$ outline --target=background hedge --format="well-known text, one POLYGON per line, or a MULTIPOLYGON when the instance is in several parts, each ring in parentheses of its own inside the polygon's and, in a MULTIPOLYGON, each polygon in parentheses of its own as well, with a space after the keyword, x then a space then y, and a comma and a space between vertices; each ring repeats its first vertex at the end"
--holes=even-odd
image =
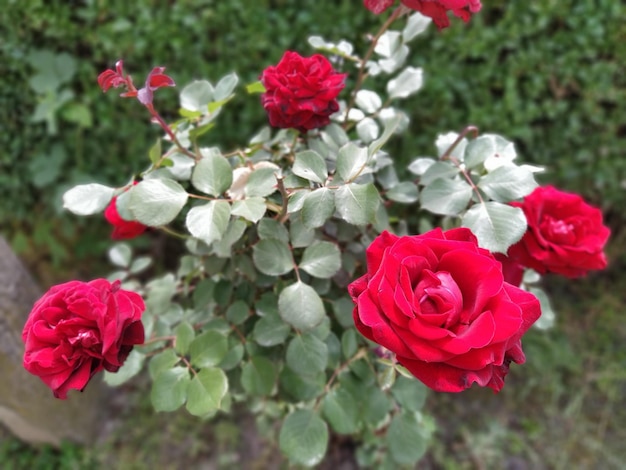
MULTIPOLYGON (((107 230, 103 222, 58 215, 60 195, 70 185, 93 178, 116 186, 126 182, 129 174, 144 169, 146 152, 160 132, 147 124, 147 112, 132 100, 119 100, 114 92, 103 96, 94 79, 120 57, 139 84, 153 65, 165 65, 180 87, 196 77, 216 81, 227 72, 236 71, 244 83, 253 82, 265 66, 276 62, 287 48, 311 54, 306 38, 313 33, 330 40, 351 39, 364 46, 366 32, 373 31, 383 20, 367 12, 359 0, 319 0, 311 3, 298 0, 187 0, 169 1, 85 0, 78 2, 31 0, 9 0, 1 21, 0 141, 0 218, 17 250, 41 249, 58 262, 75 255, 103 250, 102 230, 107 230)), ((425 66, 426 87, 403 106, 412 116, 411 133, 393 149, 396 156, 407 161, 420 154, 433 153, 437 133, 475 124, 483 131, 499 133, 515 141, 524 159, 550 167, 545 180, 581 194, 619 216, 626 201, 626 80, 623 69, 626 59, 625 5, 619 0, 538 0, 531 2, 485 0, 483 9, 467 26, 458 21, 441 33, 433 27, 415 45, 411 62, 425 66)), ((240 144, 267 121, 258 102, 242 93, 219 118, 218 126, 206 137, 211 145, 231 146, 240 144)), ((157 96, 158 109, 176 111, 178 94, 164 91, 157 96)))

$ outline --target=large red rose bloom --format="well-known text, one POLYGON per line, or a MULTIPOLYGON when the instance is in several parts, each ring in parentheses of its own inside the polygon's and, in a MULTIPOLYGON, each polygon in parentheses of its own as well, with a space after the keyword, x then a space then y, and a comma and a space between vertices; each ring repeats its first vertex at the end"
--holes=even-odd
POLYGON ((537 188, 521 202, 512 202, 513 206, 522 208, 527 219, 528 229, 520 242, 510 248, 508 254, 511 259, 540 273, 552 272, 573 278, 585 275, 590 270, 605 269, 607 262, 604 247, 610 235, 610 231, 603 223, 602 211, 588 204, 579 195, 561 191, 551 186, 537 188))
POLYGON ((521 346, 521 337, 540 316, 540 304, 535 296, 504 281, 501 265, 489 252, 478 247, 475 236, 467 229, 461 228, 443 232, 440 228, 418 236, 398 237, 386 232, 377 237, 367 250, 367 273, 348 287, 355 304, 353 315, 356 327, 365 337, 381 345, 396 354, 397 361, 428 386, 436 391, 459 392, 476 383, 500 392, 511 361, 520 364, 526 360, 521 346))
POLYGON ((280 128, 294 128, 303 132, 328 125, 330 121, 329 116, 339 110, 339 105, 336 98, 345 85, 346 74, 337 73, 328 60, 318 53, 310 57, 302 57, 297 52, 286 51, 277 66, 269 66, 263 72, 260 78, 266 90, 261 96, 262 104, 267 113, 271 125, 280 128))
POLYGON ((101 370, 115 372, 122 366, 133 346, 144 342, 144 330, 140 319, 146 305, 137 293, 120 289, 120 282, 111 283, 103 278, 88 282, 73 281, 52 287, 35 304, 23 329, 22 336, 25 346, 23 365, 31 373, 39 377, 53 392, 56 398, 66 399, 69 389, 83 390, 94 375, 101 370))

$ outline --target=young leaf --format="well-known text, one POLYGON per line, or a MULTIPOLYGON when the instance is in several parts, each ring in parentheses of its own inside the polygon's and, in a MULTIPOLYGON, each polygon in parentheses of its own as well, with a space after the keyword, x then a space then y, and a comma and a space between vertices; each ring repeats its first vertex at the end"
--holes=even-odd
POLYGON ((236 73, 230 73, 220 79, 218 83, 216 84, 213 96, 213 101, 220 101, 225 100, 230 97, 234 90, 239 80, 239 79, 236 73))
POLYGON ((212 86, 207 80, 199 80, 191 83, 183 88, 180 94, 180 101, 181 107, 187 110, 192 111, 207 112, 207 105, 212 100, 214 91, 212 86))
POLYGON ((316 414, 312 411, 307 409, 301 409, 293 412, 287 416, 281 428, 279 436, 279 445, 281 450, 289 459, 293 463, 311 467, 321 462, 326 453, 328 444, 329 436, 327 424, 316 414))

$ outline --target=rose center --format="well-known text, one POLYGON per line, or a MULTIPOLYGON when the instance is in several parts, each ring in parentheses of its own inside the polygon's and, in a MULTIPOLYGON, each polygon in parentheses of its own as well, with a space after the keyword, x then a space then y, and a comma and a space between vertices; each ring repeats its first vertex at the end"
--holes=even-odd
POLYGON ((97 335, 91 330, 80 330, 77 335, 72 337, 68 338, 69 343, 74 347, 79 346, 85 349, 88 349, 99 343, 97 335))
POLYGON ((574 225, 563 220, 559 219, 555 219, 551 217, 547 217, 543 224, 544 232, 550 240, 560 244, 571 244, 575 243, 576 238, 574 225))
POLYGON ((457 284, 448 272, 439 272, 435 273, 429 270, 425 270, 414 291, 416 299, 419 299, 419 304, 422 315, 433 316, 437 316, 437 323, 446 328, 457 323, 461 313, 463 304, 463 296, 457 284))

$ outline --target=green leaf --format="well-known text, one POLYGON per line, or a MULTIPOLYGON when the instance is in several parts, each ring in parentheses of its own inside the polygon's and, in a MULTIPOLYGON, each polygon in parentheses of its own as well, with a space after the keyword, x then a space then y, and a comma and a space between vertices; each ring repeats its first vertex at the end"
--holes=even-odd
POLYGON ((193 186, 201 192, 217 197, 230 188, 233 181, 233 171, 227 159, 220 154, 211 152, 204 155, 194 167, 191 179, 193 186))
POLYGON ((357 91, 355 102, 356 106, 357 106, 367 114, 373 114, 382 107, 382 100, 380 96, 376 92, 369 90, 362 90, 357 91))
POLYGON ((91 183, 93 184, 78 185, 65 192, 63 196, 63 207, 74 214, 83 216, 90 215, 103 211, 108 205, 113 197, 115 189, 101 184, 91 183))
POLYGON ((328 172, 325 160, 316 152, 312 150, 306 150, 296 154, 292 170, 295 175, 317 183, 324 184, 328 176, 328 172))
POLYGON ((387 432, 386 439, 387 445, 392 458, 395 462, 401 465, 414 465, 426 453, 428 438, 428 433, 424 428, 423 424, 418 421, 415 413, 411 413, 402 411, 393 418, 387 432))
POLYGON ((294 267, 294 263, 290 249, 288 244, 283 241, 277 239, 267 238, 259 241, 253 248, 253 261, 258 270, 265 274, 276 276, 285 274, 291 271, 294 267))
POLYGON ((186 407, 190 414, 197 416, 204 416, 216 410, 220 409, 222 401, 228 391, 228 380, 225 373, 221 369, 215 368, 205 368, 200 371, 194 376, 189 385, 187 393, 187 402, 186 407))
POLYGON ((470 169, 474 168, 480 165, 490 156, 494 155, 496 152, 496 143, 492 136, 481 136, 469 142, 465 150, 464 162, 467 168, 470 169))
POLYGON ((179 213, 186 203, 188 198, 188 194, 180 184, 173 180, 172 179, 154 179, 144 180, 134 186, 128 191, 129 195, 128 208, 136 220, 148 226, 162 226, 172 221, 179 213))
POLYGON ((289 396, 298 401, 309 401, 323 394, 327 378, 325 372, 321 372, 316 375, 300 375, 294 372, 289 367, 285 367, 281 370, 279 378, 281 390, 285 391, 289 396))
POLYGON ((325 312, 323 302, 315 290, 308 285, 299 281, 282 290, 279 296, 278 307, 280 316, 288 323, 295 328, 301 330, 308 330, 313 328, 319 324, 325 316, 325 312))
POLYGON ((408 169, 410 172, 418 176, 423 175, 432 165, 436 163, 434 159, 430 157, 419 157, 414 160, 409 164, 408 169))
POLYGON ((342 218, 349 223, 353 225, 364 225, 373 222, 380 202, 380 198, 376 187, 371 183, 363 185, 352 183, 340 187, 335 193, 335 203, 337 210, 342 218))
POLYGON ((130 263, 132 255, 132 251, 129 245, 125 243, 118 243, 109 249, 108 254, 110 261, 116 266, 124 268, 128 267, 130 263))
POLYGON ((111 386, 118 386, 129 380, 140 372, 146 357, 146 355, 136 350, 132 350, 129 354, 124 363, 117 372, 110 372, 105 370, 104 375, 104 381, 111 386))
POLYGON ((174 331, 175 337, 175 349, 178 354, 183 355, 187 354, 189 347, 195 336, 195 331, 192 325, 187 322, 181 322, 174 331))
POLYGON ((332 190, 325 188, 319 188, 305 195, 302 210, 302 220, 305 226, 312 229, 322 226, 334 213, 335 209, 335 197, 332 190))
POLYGON ((311 410, 301 409, 293 412, 287 416, 281 428, 279 436, 279 445, 281 450, 288 459, 293 463, 311 467, 319 463, 325 456, 327 449, 329 437, 328 428, 325 422, 311 410))
POLYGON ((229 222, 226 230, 220 240, 213 244, 214 253, 223 258, 230 258, 232 245, 236 243, 242 237, 248 225, 241 219, 232 218, 229 222))
POLYGON ((213 97, 213 87, 207 80, 200 80, 199 81, 195 81, 184 87, 180 94, 180 103, 181 107, 187 110, 192 111, 207 112, 207 106, 213 97))
POLYGON ((342 387, 331 390, 325 397, 322 402, 322 414, 327 419, 333 430, 339 434, 352 434, 358 432, 359 418, 359 411, 357 402, 347 389, 342 387))
POLYGON ((531 193, 538 185, 534 177, 533 173, 526 168, 520 167, 513 164, 506 164, 498 167, 481 178, 477 185, 491 199, 502 203, 513 201, 523 197, 531 193))
POLYGON ((364 169, 368 160, 368 152, 367 148, 359 146, 352 142, 349 142, 341 147, 338 153, 336 171, 342 180, 346 182, 349 182, 356 178, 364 169))
POLYGON ((219 368, 225 371, 231 370, 238 366, 242 359, 244 354, 244 346, 240 343, 236 343, 228 352, 224 358, 219 364, 219 368))
POLYGON ((424 188, 421 193, 420 200, 422 208, 436 214, 457 216, 467 208, 472 195, 472 189, 467 182, 460 180, 455 180, 444 178, 439 178, 424 188))
POLYGON ((231 214, 233 215, 242 217, 254 223, 258 222, 264 215, 266 211, 265 199, 261 197, 249 197, 245 199, 234 201, 232 207, 231 214))
POLYGON ((187 392, 190 381, 189 370, 185 367, 174 367, 174 368, 163 371, 154 379, 150 396, 155 411, 173 411, 182 406, 187 398, 187 392))
POLYGON ((208 244, 221 239, 228 227, 230 215, 230 204, 224 200, 214 200, 202 205, 193 207, 187 214, 186 221, 187 228, 192 235, 197 238, 208 244))
MULTIPOLYGON (((358 336, 356 330, 353 328, 349 328, 342 333, 341 340, 341 347, 344 358, 347 360, 351 358, 356 354, 358 347, 358 336)), ((350 318, 350 324, 354 321, 350 318)))
POLYGON ((271 393, 277 378, 277 371, 273 364, 269 359, 262 356, 253 356, 250 361, 243 366, 241 378, 241 382, 244 389, 248 394, 258 396, 267 396, 271 393))
POLYGON ((315 277, 322 278, 330 278, 341 268, 341 253, 338 247, 333 243, 324 241, 320 241, 313 244, 305 249, 299 267, 306 272, 315 277))
POLYGON ((393 396, 404 409, 412 411, 420 411, 424 406, 428 392, 428 390, 426 386, 418 380, 414 378, 408 378, 400 375, 396 380, 391 390, 393 396))
POLYGON ((246 86, 246 90, 249 94, 264 93, 266 90, 264 86, 261 81, 256 81, 246 86))
POLYGON ((150 148, 149 153, 149 159, 155 166, 157 163, 161 158, 162 154, 161 140, 162 139, 158 138, 155 144, 150 148))
POLYGON ((527 227, 527 222, 522 209, 497 202, 488 202, 477 204, 470 208, 462 218, 462 226, 470 229, 478 239, 478 242, 481 247, 493 252, 506 253, 509 247, 520 240, 526 231, 527 227))
POLYGON ((451 178, 459 173, 459 169, 457 168, 451 163, 447 161, 443 162, 441 161, 437 161, 429 166, 427 170, 423 174, 420 179, 419 183, 422 185, 428 185, 434 181, 440 178, 451 178))
POLYGON ((239 81, 237 74, 233 72, 221 78, 217 84, 216 84, 213 97, 213 101, 221 101, 225 100, 230 97, 239 81))
MULTIPOLYGON (((315 238, 315 230, 312 229, 305 226, 301 218, 294 217, 290 221, 289 234, 290 232, 290 241, 291 245, 295 248, 306 247, 310 245, 315 238)), ((334 203, 334 197, 333 199, 333 205, 334 203)))
POLYGON ((247 303, 242 300, 237 300, 229 306, 226 312, 226 318, 231 324, 238 325, 246 321, 250 314, 250 309, 247 303))
POLYGON ((408 204, 416 202, 419 198, 419 194, 417 186, 411 182, 401 182, 390 189, 386 194, 387 198, 393 201, 401 203, 408 204))
POLYGON ((325 343, 314 335, 309 333, 295 336, 289 343, 286 354, 286 363, 297 375, 315 375, 325 370, 328 362, 328 350, 325 343))
POLYGON ((143 257, 139 257, 134 260, 131 264, 128 271, 132 274, 137 274, 144 270, 152 264, 152 259, 147 256, 143 257))
POLYGON ((269 218, 263 218, 259 223, 257 227, 257 231, 259 238, 264 239, 277 239, 288 244, 289 240, 289 233, 285 225, 276 220, 269 218))
POLYGON ((390 99, 399 98, 406 98, 420 90, 423 84, 423 69, 408 66, 395 78, 389 81, 387 85, 387 92, 390 99))
POLYGON ((291 331, 288 324, 283 321, 279 316, 265 316, 256 321, 253 331, 254 340, 260 345, 266 347, 271 347, 283 343, 291 331))
POLYGON ((195 338, 191 343, 189 347, 189 353, 192 364, 199 368, 212 367, 220 363, 225 356, 228 350, 228 345, 226 336, 214 330, 208 330, 195 338))
POLYGON ((150 376, 153 380, 162 372, 170 369, 176 364, 180 361, 180 357, 177 355, 173 349, 166 349, 152 357, 148 365, 148 369, 150 376))
POLYGON ((277 182, 276 175, 278 170, 271 168, 260 168, 253 171, 249 176, 244 190, 247 197, 265 197, 271 194, 277 190, 277 182))

